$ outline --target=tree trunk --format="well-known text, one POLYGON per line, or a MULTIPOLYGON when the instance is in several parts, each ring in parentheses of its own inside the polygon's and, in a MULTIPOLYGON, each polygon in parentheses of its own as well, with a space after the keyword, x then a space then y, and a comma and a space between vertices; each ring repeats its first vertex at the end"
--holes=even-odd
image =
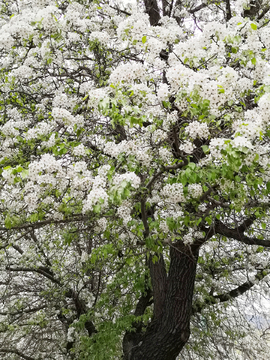
POLYGON ((170 253, 171 260, 168 275, 164 276, 165 267, 163 259, 154 264, 150 272, 151 273, 154 301, 154 315, 153 319, 143 335, 135 340, 129 344, 129 352, 124 354, 124 360, 175 360, 178 355, 188 340, 190 335, 190 321, 192 306, 192 300, 198 255, 198 251, 192 252, 189 246, 185 246, 181 241, 172 245, 170 253))
POLYGON ((156 26, 158 23, 160 19, 159 7, 158 4, 157 0, 144 0, 144 1, 146 12, 149 16, 150 23, 152 26, 156 26))

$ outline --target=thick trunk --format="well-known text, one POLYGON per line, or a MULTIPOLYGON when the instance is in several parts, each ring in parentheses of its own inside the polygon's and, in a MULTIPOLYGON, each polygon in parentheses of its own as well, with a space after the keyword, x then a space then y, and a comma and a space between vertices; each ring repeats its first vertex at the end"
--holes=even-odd
POLYGON ((124 360, 174 360, 180 352, 188 340, 190 333, 190 321, 192 306, 192 300, 196 270, 196 265, 198 256, 197 252, 192 254, 191 249, 180 242, 174 244, 170 251, 171 261, 168 274, 165 278, 163 272, 164 264, 163 260, 156 263, 151 272, 154 300, 154 316, 152 322, 147 328, 145 333, 140 337, 139 341, 134 339, 132 348, 129 348, 129 353, 125 353, 124 360), (159 281, 165 283, 159 284, 155 289, 155 285, 159 281))
POLYGON ((158 4, 157 0, 144 0, 144 1, 146 12, 149 16, 150 23, 152 26, 156 26, 158 23, 160 19, 159 7, 158 4))

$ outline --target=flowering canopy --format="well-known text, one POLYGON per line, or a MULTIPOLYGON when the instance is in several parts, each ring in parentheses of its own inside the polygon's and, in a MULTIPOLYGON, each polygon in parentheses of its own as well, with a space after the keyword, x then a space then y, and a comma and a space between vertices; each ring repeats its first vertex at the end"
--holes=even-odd
MULTIPOLYGON (((270 23, 268 1, 164 1, 148 0, 136 5, 106 1, 55 1, 51 0, 17 1, 2 0, 0 28, 0 139, 1 183, 0 291, 2 300, 0 307, 0 352, 3 359, 80 359, 175 360, 181 350, 185 359, 216 358, 231 359, 240 344, 251 349, 253 358, 264 359, 268 344, 259 341, 261 334, 244 313, 230 306, 231 319, 225 310, 228 302, 256 288, 261 295, 268 292, 269 252, 270 242, 267 238, 270 201, 270 23), (255 350, 247 332, 257 341, 255 350)), ((261 320, 257 328, 265 327, 261 320)), ((259 294, 253 302, 259 302, 259 294)))

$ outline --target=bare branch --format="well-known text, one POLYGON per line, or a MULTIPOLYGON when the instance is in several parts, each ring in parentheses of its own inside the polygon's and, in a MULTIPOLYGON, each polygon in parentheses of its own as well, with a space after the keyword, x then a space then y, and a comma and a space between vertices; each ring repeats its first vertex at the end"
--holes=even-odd
POLYGON ((195 240, 191 246, 192 250, 198 249, 199 248, 208 240, 215 234, 215 230, 214 227, 207 228, 203 227, 199 228, 206 233, 206 234, 204 238, 195 240))
POLYGON ((192 314, 199 313, 200 313, 202 309, 209 305, 213 305, 220 302, 225 302, 238 297, 240 296, 249 290, 256 284, 264 278, 269 273, 269 269, 264 269, 258 271, 255 276, 255 280, 254 281, 248 280, 234 289, 226 293, 218 295, 211 296, 211 298, 206 299, 204 303, 202 304, 194 304, 192 312, 194 313, 192 314))
POLYGON ((258 16, 258 20, 262 19, 270 9, 270 6, 266 6, 263 10, 261 14, 258 16))
POLYGON ((187 159, 184 160, 186 161, 183 161, 180 163, 174 165, 163 167, 162 170, 158 171, 150 180, 146 185, 147 188, 149 189, 153 183, 154 183, 157 178, 165 172, 170 170, 174 170, 179 169, 183 167, 188 163, 187 159))
POLYGON ((40 274, 44 276, 53 282, 53 283, 60 284, 60 281, 54 278, 53 273, 48 269, 44 267, 40 267, 36 269, 24 267, 17 267, 15 268, 8 266, 5 268, 10 271, 17 272, 21 272, 19 271, 26 272, 35 272, 40 274))
POLYGON ((215 225, 215 233, 231 238, 246 244, 249 245, 255 245, 267 247, 270 247, 270 240, 262 240, 255 237, 251 237, 244 235, 244 231, 249 227, 254 220, 248 219, 243 223, 243 224, 238 227, 233 229, 229 228, 221 222, 217 221, 215 225))
POLYGON ((206 7, 207 7, 207 4, 205 3, 203 3, 194 8, 190 10, 189 11, 190 14, 193 14, 206 7))
POLYGON ((231 11, 230 0, 226 0, 226 21, 228 22, 231 18, 232 16, 231 11))
POLYGON ((119 12, 124 14, 128 16, 129 16, 133 15, 131 13, 126 11, 126 10, 121 9, 117 6, 108 5, 111 7, 109 8, 111 8, 118 11, 119 12))
POLYGON ((208 195, 208 199, 214 204, 223 208, 230 208, 230 204, 228 203, 224 203, 220 201, 218 201, 213 198, 209 196, 208 195))
POLYGON ((144 227, 145 231, 144 232, 144 236, 146 239, 149 235, 149 226, 148 224, 146 211, 145 206, 145 201, 146 203, 145 199, 142 199, 141 202, 141 208, 142 220, 144 227))

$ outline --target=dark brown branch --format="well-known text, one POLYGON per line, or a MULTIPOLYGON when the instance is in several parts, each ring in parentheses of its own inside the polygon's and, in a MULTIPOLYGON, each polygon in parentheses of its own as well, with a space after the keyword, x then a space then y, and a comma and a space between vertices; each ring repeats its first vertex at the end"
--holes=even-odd
POLYGON ((176 170, 181 168, 187 165, 188 161, 187 159, 184 159, 182 162, 174 165, 163 167, 162 170, 158 171, 150 180, 146 185, 147 188, 150 188, 151 186, 159 176, 163 174, 164 172, 172 170, 176 170))
POLYGON ((203 3, 194 8, 190 10, 189 11, 190 14, 193 14, 202 9, 208 6, 207 5, 206 3, 205 3, 203 3))
MULTIPOLYGON (((230 300, 236 298, 240 296, 251 289, 257 282, 258 281, 253 281, 247 280, 246 282, 240 285, 234 289, 226 293, 218 295, 211 296, 211 298, 210 299, 206 299, 204 303, 199 305, 195 304, 193 306, 192 312, 193 314, 198 313, 200 313, 202 309, 209 305, 213 305, 217 303, 229 301, 230 300)), ((267 269, 263 269, 258 271, 255 276, 256 280, 260 281, 269 273, 267 269)))
POLYGON ((146 12, 149 16, 150 23, 152 26, 156 26, 158 23, 160 19, 159 9, 158 5, 157 0, 144 0, 144 1, 146 12))
POLYGON ((24 252, 18 245, 12 244, 12 247, 22 255, 24 252))
MULTIPOLYGON (((21 271, 26 272, 35 272, 44 276, 50 280, 54 283, 61 286, 61 282, 57 279, 54 276, 54 275, 53 271, 49 268, 41 266, 36 269, 29 268, 25 267, 19 267, 13 268, 7 265, 6 269, 10 271, 19 272, 21 271)), ((65 293, 66 298, 71 298, 74 302, 78 318, 83 314, 87 313, 87 309, 84 301, 80 299, 79 298, 78 294, 73 290, 72 289, 68 289, 65 293)), ((96 332, 95 326, 94 325, 91 321, 87 320, 85 323, 85 327, 88 332, 89 336, 96 332)))
POLYGON ((142 316, 144 313, 147 307, 151 305, 153 301, 150 300, 153 295, 152 290, 148 288, 145 294, 143 295, 142 295, 137 304, 136 307, 134 314, 136 316, 142 316))
POLYGON ((233 229, 229 228, 221 222, 217 221, 215 225, 215 233, 231 238, 246 244, 249 245, 255 245, 267 247, 270 247, 270 240, 262 240, 255 237, 251 237, 244 235, 244 232, 247 228, 249 223, 251 223, 255 220, 248 219, 242 224, 238 227, 233 229))
MULTIPOLYGON (((76 310, 78 319, 81 315, 82 315, 87 313, 87 309, 86 304, 84 300, 79 298, 78 293, 71 289, 69 289, 69 290, 65 292, 65 296, 68 298, 72 299, 74 303, 76 310)), ((92 321, 88 320, 86 320, 84 324, 86 330, 87 330, 89 337, 91 337, 94 333, 98 332, 97 331, 92 321)))
POLYGON ((207 199, 210 194, 219 186, 217 185, 210 186, 207 182, 206 184, 208 188, 209 189, 205 192, 203 194, 200 198, 200 202, 202 202, 206 199, 207 199))
POLYGON ((40 274, 44 276, 50 280, 54 283, 58 284, 59 286, 60 282, 60 281, 54 278, 54 277, 51 271, 48 269, 44 267, 40 267, 36 269, 24 267, 19 267, 13 268, 9 266, 7 266, 6 269, 10 271, 18 272, 22 271, 23 272, 35 272, 40 274))
MULTIPOLYGON (((140 320, 139 322, 135 321, 132 324, 132 328, 134 328, 130 331, 126 331, 126 332, 123 339, 123 352, 125 356, 125 358, 129 358, 130 353, 133 347, 137 345, 140 341, 142 336, 141 332, 143 323, 140 320)), ((136 317, 141 316, 143 315, 147 307, 151 305, 152 303, 151 297, 153 296, 152 291, 148 288, 145 294, 142 295, 137 304, 134 314, 136 317)))
POLYGON ((195 240, 191 246, 192 251, 193 250, 197 250, 198 249, 208 240, 215 234, 215 230, 214 227, 207 228, 203 227, 200 227, 200 230, 204 231, 206 235, 205 234, 204 238, 195 240))
POLYGON ((239 232, 243 232, 247 230, 254 222, 257 219, 253 216, 249 218, 248 218, 242 222, 242 224, 237 227, 237 229, 239 232))
POLYGON ((30 230, 31 238, 34 241, 43 257, 45 260, 46 264, 50 269, 52 266, 52 265, 50 261, 46 255, 39 242, 35 234, 34 228, 30 230))
POLYGON ((148 224, 146 211, 145 206, 145 199, 142 199, 141 202, 141 210, 142 220, 144 227, 145 231, 144 232, 144 236, 146 239, 149 235, 149 226, 148 224))
POLYGON ((258 20, 262 19, 270 9, 270 6, 266 6, 263 10, 261 14, 258 16, 258 20))
POLYGON ((170 0, 170 2, 167 0, 162 0, 162 6, 163 16, 168 16, 170 17, 172 11, 174 0, 170 0))
POLYGON ((251 0, 249 4, 249 8, 248 9, 244 9, 243 17, 249 17, 251 19, 255 19, 258 14, 258 13, 260 9, 260 3, 256 0, 251 0))
MULTIPOLYGON (((217 233, 223 235, 234 238, 235 239, 234 237, 228 235, 229 232, 233 232, 237 234, 239 237, 239 233, 240 235, 245 240, 239 240, 243 242, 253 239, 244 235, 244 232, 254 223, 255 219, 255 217, 251 217, 249 218, 248 218, 244 221, 238 227, 234 229, 231 229, 227 227, 219 221, 215 222, 214 226, 207 228, 204 226, 200 226, 200 230, 205 232, 205 234, 206 234, 204 238, 195 240, 193 244, 191 245, 192 249, 196 249, 200 247, 208 240, 214 235, 217 233), (222 231, 223 230, 222 234, 218 231, 222 231), (228 232, 225 234, 226 230, 228 232)), ((255 240, 261 241, 265 244, 265 240, 261 240, 257 239, 255 240)), ((255 245, 253 244, 255 243, 247 243, 250 245, 255 245)), ((255 244, 256 245, 261 245, 263 244, 255 244)), ((267 246, 266 244, 262 246, 267 246)), ((218 205, 220 205, 218 201, 218 205)), ((224 207, 227 207, 227 203, 226 206, 224 207)))
POLYGON ((111 8, 118 11, 119 12, 120 12, 128 16, 129 16, 133 15, 131 13, 126 11, 127 10, 120 9, 119 7, 115 7, 111 5, 109 5, 110 7, 111 8))
POLYGON ((159 256, 159 259, 154 262, 153 260, 153 256, 150 257, 149 262, 151 280, 153 292, 154 312, 154 314, 153 319, 157 319, 161 317, 163 313, 166 293, 167 281, 167 275, 165 263, 162 254, 160 254, 155 256, 159 256))
POLYGON ((226 0, 226 21, 228 22, 231 18, 232 16, 231 11, 230 0, 226 0))
POLYGON ((228 203, 224 203, 220 201, 218 201, 213 198, 209 196, 208 197, 208 198, 211 202, 212 203, 217 206, 219 206, 223 208, 230 208, 230 204, 228 203))

